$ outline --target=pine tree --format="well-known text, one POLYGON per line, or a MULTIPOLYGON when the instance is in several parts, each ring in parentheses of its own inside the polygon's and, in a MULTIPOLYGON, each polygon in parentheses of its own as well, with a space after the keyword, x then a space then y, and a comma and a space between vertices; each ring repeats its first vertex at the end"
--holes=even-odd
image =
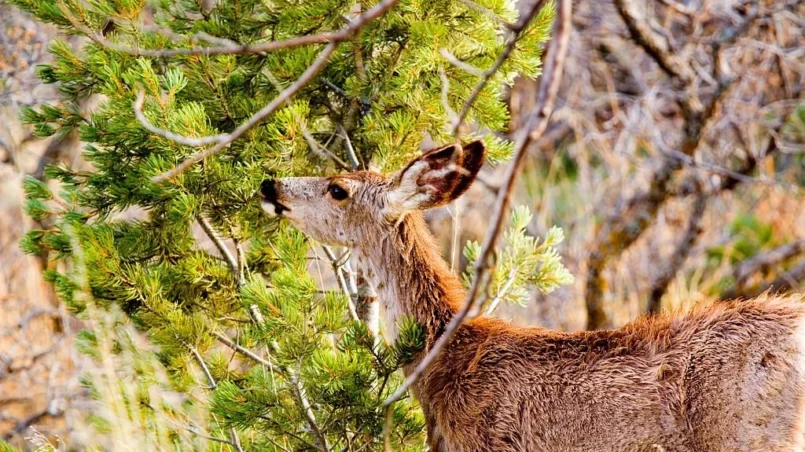
MULTIPOLYGON (((405 0, 337 46, 323 70, 281 107, 222 151, 163 183, 151 180, 198 151, 145 127, 132 106, 138 102, 147 123, 181 136, 201 137, 232 132, 299 78, 322 52, 323 43, 252 53, 154 55, 143 51, 253 45, 341 29, 356 16, 355 3, 331 0, 257 1, 154 0, 148 7, 143 0, 12 0, 15 4, 66 32, 89 37, 79 51, 59 39, 49 46, 56 62, 38 68, 42 81, 58 84, 63 102, 23 111, 23 118, 40 137, 77 133, 85 144, 84 159, 93 166, 91 172, 51 165, 45 175, 59 182, 58 191, 33 178, 25 182, 28 215, 53 227, 29 232, 22 244, 26 251, 51 256, 48 278, 75 315, 82 316, 118 306, 158 349, 156 355, 174 390, 188 392, 202 384, 210 392, 201 402, 209 412, 205 431, 228 442, 193 443, 193 448, 227 446, 258 450, 374 450, 382 447, 386 414, 379 404, 400 384, 399 368, 423 346, 422 330, 414 322, 405 322, 398 343, 388 345, 374 337, 365 325, 347 316, 348 293, 320 290, 308 272, 309 241, 298 231, 263 215, 254 193, 266 176, 330 175, 355 164, 389 173, 416 154, 426 133, 437 142, 452 141, 449 110, 459 110, 478 82, 478 74, 450 63, 443 50, 478 69, 492 66, 509 37, 499 19, 512 23, 517 19, 512 1, 484 0, 479 9, 454 0, 405 0), (92 94, 103 99, 90 115, 83 115, 77 104, 92 94), (217 251, 201 247, 193 225, 217 245, 217 251)), ((521 34, 510 56, 485 86, 468 112, 466 137, 485 137, 493 161, 505 160, 512 146, 491 133, 505 129, 509 115, 500 94, 516 75, 538 76, 541 43, 547 39, 554 9, 549 3, 521 34)), ((547 291, 570 279, 552 249, 562 236, 554 230, 542 245, 522 234, 529 214, 516 214, 495 286, 500 300, 522 302, 526 283, 547 291)), ((411 399, 393 404, 388 438, 394 450, 422 449, 423 418, 411 399)), ((160 429, 146 390, 133 392, 131 403, 148 428, 160 429)), ((95 332, 85 334, 83 349, 97 354, 95 332)), ((148 382, 149 365, 133 367, 148 382)), ((360 2, 360 11, 370 10, 372 2, 360 2)), ((172 440, 187 447, 178 431, 172 440)))

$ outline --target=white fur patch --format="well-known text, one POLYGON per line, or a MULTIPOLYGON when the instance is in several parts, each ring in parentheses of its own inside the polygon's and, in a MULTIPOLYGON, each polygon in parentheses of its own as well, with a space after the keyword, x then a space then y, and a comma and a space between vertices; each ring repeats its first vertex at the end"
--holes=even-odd
POLYGON ((267 201, 261 201, 261 205, 264 211, 271 217, 276 217, 277 215, 276 210, 276 206, 273 204, 267 201))

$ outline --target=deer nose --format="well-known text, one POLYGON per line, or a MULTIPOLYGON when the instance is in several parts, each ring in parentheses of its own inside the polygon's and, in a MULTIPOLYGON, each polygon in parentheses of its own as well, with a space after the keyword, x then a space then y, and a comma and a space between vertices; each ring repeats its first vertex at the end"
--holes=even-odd
POLYGON ((276 187, 276 181, 272 179, 267 179, 262 182, 260 186, 260 193, 263 199, 263 207, 269 215, 276 216, 282 215, 284 211, 289 211, 288 207, 279 202, 276 187))
POLYGON ((262 182, 260 186, 260 193, 264 200, 268 201, 273 203, 277 201, 277 197, 276 186, 275 180, 271 179, 267 179, 262 182))

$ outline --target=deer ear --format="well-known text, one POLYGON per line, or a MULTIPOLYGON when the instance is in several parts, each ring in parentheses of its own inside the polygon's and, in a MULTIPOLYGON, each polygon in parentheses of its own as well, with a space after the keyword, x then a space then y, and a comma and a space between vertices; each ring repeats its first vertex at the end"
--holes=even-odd
POLYGON ((394 177, 389 196, 389 204, 392 210, 399 212, 427 209, 444 205, 456 199, 468 189, 485 161, 486 145, 479 139, 465 145, 452 144, 426 152, 411 162, 394 177))

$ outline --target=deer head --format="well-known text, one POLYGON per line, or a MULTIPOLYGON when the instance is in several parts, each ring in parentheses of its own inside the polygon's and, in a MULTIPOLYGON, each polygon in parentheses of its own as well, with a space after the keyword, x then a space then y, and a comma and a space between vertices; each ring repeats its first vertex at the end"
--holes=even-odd
POLYGON ((354 247, 362 243, 371 242, 371 238, 381 236, 411 212, 437 207, 451 202, 465 192, 474 180, 485 160, 486 148, 481 140, 464 145, 452 144, 426 152, 409 163, 404 169, 389 177, 368 171, 360 171, 332 177, 308 177, 273 179, 266 180, 261 184, 262 206, 269 215, 285 217, 309 236, 325 244, 354 247))

